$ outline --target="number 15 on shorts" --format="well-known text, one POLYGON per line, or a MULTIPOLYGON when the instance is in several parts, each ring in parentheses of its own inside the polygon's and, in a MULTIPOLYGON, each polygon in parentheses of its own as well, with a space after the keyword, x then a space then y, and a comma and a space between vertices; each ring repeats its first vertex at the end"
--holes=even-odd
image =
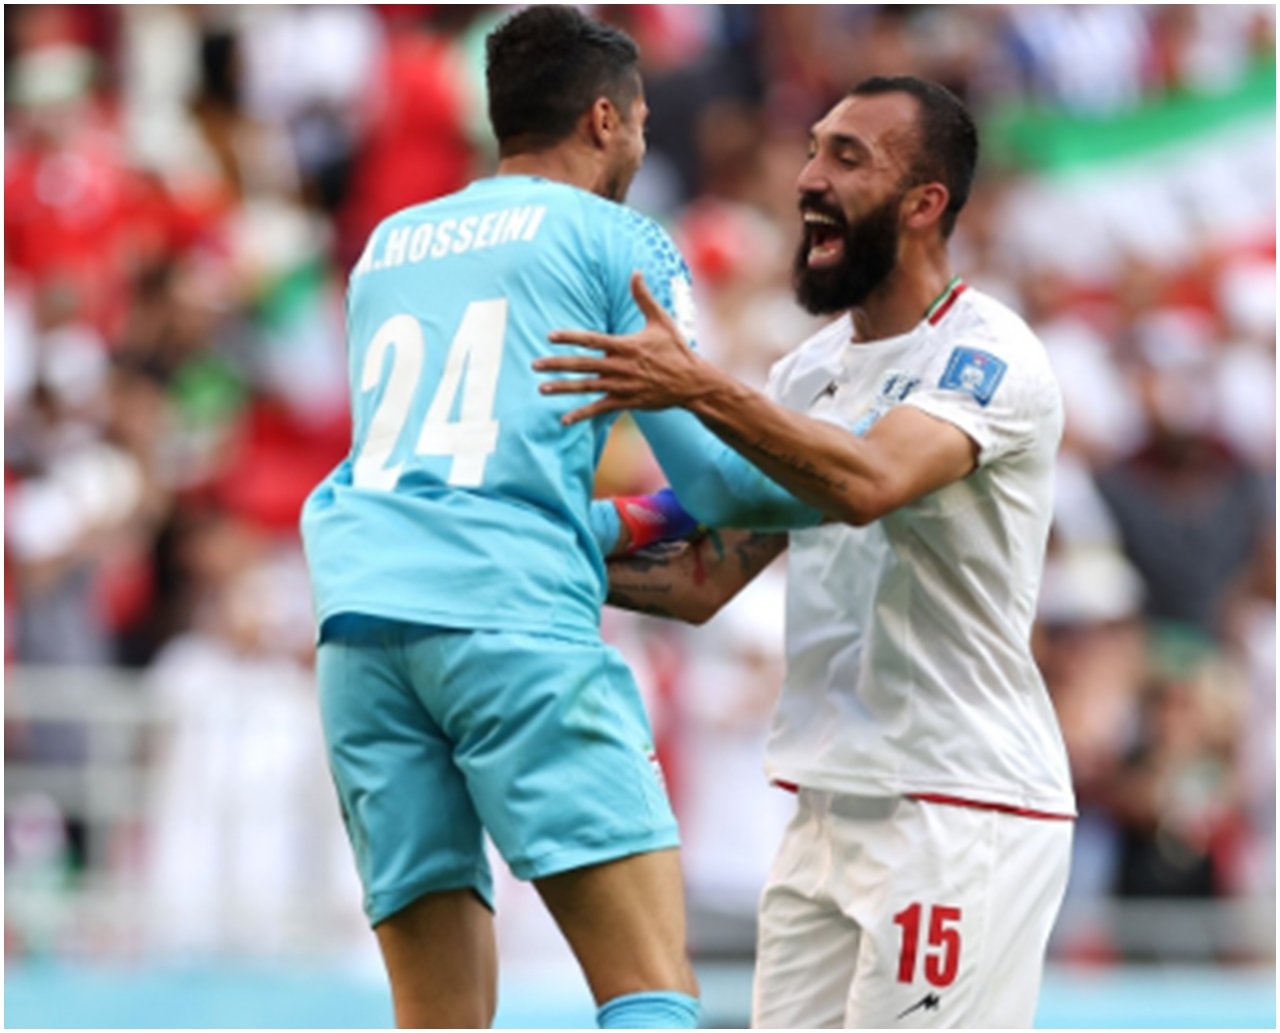
POLYGON ((913 903, 893 916, 894 923, 900 927, 901 936, 897 978, 900 983, 914 983, 920 974, 932 987, 943 988, 952 984, 957 976, 962 945, 959 925, 962 910, 958 907, 935 905, 927 907, 920 903, 913 903), (924 946, 920 940, 924 932, 924 946))

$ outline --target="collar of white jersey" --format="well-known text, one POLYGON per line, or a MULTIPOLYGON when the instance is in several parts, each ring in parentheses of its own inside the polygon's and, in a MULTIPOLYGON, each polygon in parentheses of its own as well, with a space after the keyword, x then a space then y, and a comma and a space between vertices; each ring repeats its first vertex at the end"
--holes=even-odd
POLYGON ((945 317, 954 305, 957 299, 968 289, 968 285, 957 274, 927 308, 924 318, 929 326, 937 326, 945 317))
POLYGON ((865 341, 858 338, 852 310, 845 313, 832 327, 840 326, 847 327, 846 336, 841 338, 841 348, 847 343, 855 344, 863 354, 871 351, 888 351, 902 346, 904 342, 915 340, 922 333, 939 325, 951 310, 960 296, 968 290, 970 286, 959 276, 955 276, 944 289, 928 306, 922 320, 909 330, 897 335, 865 341))

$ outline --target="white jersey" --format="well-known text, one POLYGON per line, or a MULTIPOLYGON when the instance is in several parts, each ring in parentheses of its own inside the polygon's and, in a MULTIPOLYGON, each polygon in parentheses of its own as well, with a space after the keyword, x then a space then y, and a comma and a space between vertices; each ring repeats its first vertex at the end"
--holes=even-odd
POLYGON ((768 393, 786 407, 848 427, 859 435, 895 405, 910 405, 962 429, 980 448, 975 472, 862 528, 833 524, 791 533, 788 565, 787 674, 765 755, 769 778, 781 784, 854 795, 907 795, 953 802, 985 803, 1032 814, 1071 815, 1075 811, 1068 764, 1057 720, 1029 645, 1052 509, 1052 470, 1064 423, 1060 393, 1042 345, 1016 313, 956 280, 917 328, 901 336, 858 344, 848 315, 828 325, 773 368, 768 393))

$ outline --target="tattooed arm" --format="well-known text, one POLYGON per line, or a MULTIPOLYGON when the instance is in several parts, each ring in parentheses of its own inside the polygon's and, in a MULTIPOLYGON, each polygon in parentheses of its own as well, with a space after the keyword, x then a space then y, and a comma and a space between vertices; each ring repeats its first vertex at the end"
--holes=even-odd
POLYGON ((809 523, 787 522, 795 513, 788 511, 779 522, 733 521, 733 525, 769 530, 817 524, 819 516, 856 525, 866 524, 922 496, 971 473, 978 458, 976 442, 954 424, 910 406, 896 406, 860 437, 849 429, 784 408, 703 359, 685 345, 672 319, 655 303, 638 275, 633 281, 633 295, 648 319, 643 330, 633 335, 614 336, 585 331, 557 331, 550 336, 555 342, 581 345, 597 354, 545 357, 534 362, 536 370, 589 375, 547 382, 540 389, 547 394, 603 393, 601 397, 561 417, 566 425, 621 409, 646 410, 685 409, 775 483, 811 509, 813 518, 800 514, 809 523))
POLYGON ((864 437, 855 435, 846 428, 785 409, 745 385, 717 371, 720 388, 690 403, 688 408, 718 436, 767 475, 831 519, 862 526, 926 494, 968 475, 976 467, 977 449, 973 441, 956 426, 909 406, 896 407, 874 424, 864 437))
POLYGON ((694 543, 681 543, 610 561, 607 565, 609 580, 608 603, 623 609, 700 624, 711 618, 786 548, 787 535, 738 531, 726 531, 710 534, 694 543))

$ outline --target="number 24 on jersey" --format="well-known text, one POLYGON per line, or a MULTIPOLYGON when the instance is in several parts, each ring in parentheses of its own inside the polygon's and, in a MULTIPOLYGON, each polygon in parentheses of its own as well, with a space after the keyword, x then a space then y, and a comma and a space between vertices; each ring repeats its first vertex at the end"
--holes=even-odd
MULTIPOLYGON (((496 450, 499 427, 493 412, 504 344, 508 305, 504 298, 470 303, 450 346, 443 373, 414 444, 415 455, 452 457, 446 483, 458 487, 477 487, 482 483, 487 459, 496 450), (456 421, 449 418, 460 390, 462 395, 456 421)), ((413 315, 401 314, 389 318, 376 331, 366 351, 362 369, 360 389, 365 393, 378 389, 386 354, 391 353, 391 366, 384 391, 376 407, 354 464, 353 476, 356 487, 391 490, 397 485, 405 463, 390 460, 403 435, 422 374, 427 344, 421 323, 413 315)))

